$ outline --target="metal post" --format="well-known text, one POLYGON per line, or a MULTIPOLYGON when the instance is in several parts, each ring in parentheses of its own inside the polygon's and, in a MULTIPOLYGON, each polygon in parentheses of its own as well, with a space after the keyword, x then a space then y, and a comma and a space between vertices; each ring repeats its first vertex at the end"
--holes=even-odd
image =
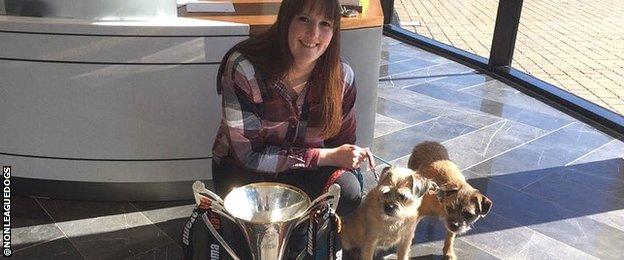
POLYGON ((392 22, 392 18, 394 7, 394 0, 380 0, 383 12, 384 18, 384 24, 391 24, 392 22))
POLYGON ((499 3, 495 27, 488 66, 491 71, 495 70, 500 70, 507 71, 511 64, 521 15, 523 0, 500 0, 499 3))

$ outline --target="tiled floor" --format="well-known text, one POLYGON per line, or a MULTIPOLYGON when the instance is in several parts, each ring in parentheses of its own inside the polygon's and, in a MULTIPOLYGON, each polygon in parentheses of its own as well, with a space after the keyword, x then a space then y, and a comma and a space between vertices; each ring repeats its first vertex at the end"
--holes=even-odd
MULTIPOLYGON (((472 184, 494 201, 493 210, 467 234, 457 238, 456 251, 460 259, 619 259, 624 253, 624 147, 623 138, 615 139, 547 105, 472 69, 388 38, 384 38, 374 148, 375 153, 397 165, 405 165, 412 145, 425 140, 436 140, 446 145, 451 155, 472 184)), ((182 253, 179 244, 180 232, 192 209, 191 201, 169 202, 84 202, 26 198, 13 198, 13 246, 15 259, 181 259, 182 253)), ((425 219, 418 228, 411 254, 419 259, 440 259, 444 228, 436 219, 425 219)), ((206 248, 202 238, 206 228, 199 227, 194 248, 199 259, 205 259, 206 248)), ((372 175, 367 175, 366 188, 372 187, 372 175)))

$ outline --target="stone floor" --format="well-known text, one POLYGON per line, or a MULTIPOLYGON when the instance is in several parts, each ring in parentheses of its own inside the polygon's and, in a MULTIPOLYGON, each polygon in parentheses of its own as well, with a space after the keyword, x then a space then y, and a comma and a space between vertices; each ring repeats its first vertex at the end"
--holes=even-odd
MULTIPOLYGON (((624 2, 620 0, 590 1, 576 0, 533 0, 524 1, 512 65, 513 67, 566 90, 617 113, 624 114, 624 28, 620 25, 624 24, 624 2)), ((436 40, 476 54, 483 57, 489 57, 498 5, 499 0, 395 0, 394 5, 401 27, 436 40)))
MULTIPOLYGON (((424 140, 438 140, 448 147, 452 159, 459 165, 470 182, 495 202, 492 211, 466 234, 458 237, 455 250, 461 259, 621 259, 624 251, 624 137, 616 139, 504 84, 470 68, 388 38, 384 38, 373 152, 397 165, 404 165, 413 145, 424 140)), ((181 259, 180 234, 193 206, 191 201, 163 202, 87 202, 54 200, 39 198, 13 198, 13 258, 21 259, 181 259)), ((412 250, 414 259, 440 259, 444 227, 436 219, 425 219, 418 227, 412 250)), ((205 228, 197 227, 195 248, 197 259, 206 259, 205 228)), ((371 174, 366 174, 366 188, 373 186, 371 174)))

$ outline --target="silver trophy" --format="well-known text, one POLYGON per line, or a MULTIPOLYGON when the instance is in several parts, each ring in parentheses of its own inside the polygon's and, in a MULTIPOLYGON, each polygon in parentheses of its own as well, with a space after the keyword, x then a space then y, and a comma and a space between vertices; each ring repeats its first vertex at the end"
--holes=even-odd
MULTIPOLYGON (((267 182, 254 183, 235 188, 222 199, 217 195, 206 188, 202 182, 196 181, 193 185, 193 190, 196 202, 199 206, 201 197, 207 197, 211 202, 210 210, 235 223, 241 228, 250 248, 251 254, 255 260, 267 260, 282 259, 290 234, 296 226, 309 219, 312 214, 328 204, 335 212, 340 195, 340 187, 336 184, 331 185, 327 192, 312 202, 305 192, 293 186, 287 184, 267 182)), ((240 259, 232 249, 218 233, 208 218, 207 214, 203 214, 202 218, 210 231, 232 257, 236 260, 240 259)))

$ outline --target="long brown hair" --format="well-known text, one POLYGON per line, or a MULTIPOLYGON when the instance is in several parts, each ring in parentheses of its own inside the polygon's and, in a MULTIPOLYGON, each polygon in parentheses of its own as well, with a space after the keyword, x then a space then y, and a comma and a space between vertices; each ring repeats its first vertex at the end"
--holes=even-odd
POLYGON ((268 82, 274 83, 283 78, 291 67, 294 60, 288 44, 288 29, 295 16, 303 12, 305 7, 311 10, 321 10, 325 17, 333 22, 333 37, 326 50, 318 59, 310 77, 315 86, 321 88, 321 116, 320 120, 321 136, 328 138, 337 134, 341 128, 342 118, 342 90, 343 86, 342 69, 340 58, 340 7, 337 0, 284 0, 280 7, 276 22, 265 32, 253 36, 235 45, 224 57, 217 78, 217 89, 221 94, 221 80, 224 66, 231 54, 236 51, 242 53, 255 67, 260 73, 267 77, 268 82))

